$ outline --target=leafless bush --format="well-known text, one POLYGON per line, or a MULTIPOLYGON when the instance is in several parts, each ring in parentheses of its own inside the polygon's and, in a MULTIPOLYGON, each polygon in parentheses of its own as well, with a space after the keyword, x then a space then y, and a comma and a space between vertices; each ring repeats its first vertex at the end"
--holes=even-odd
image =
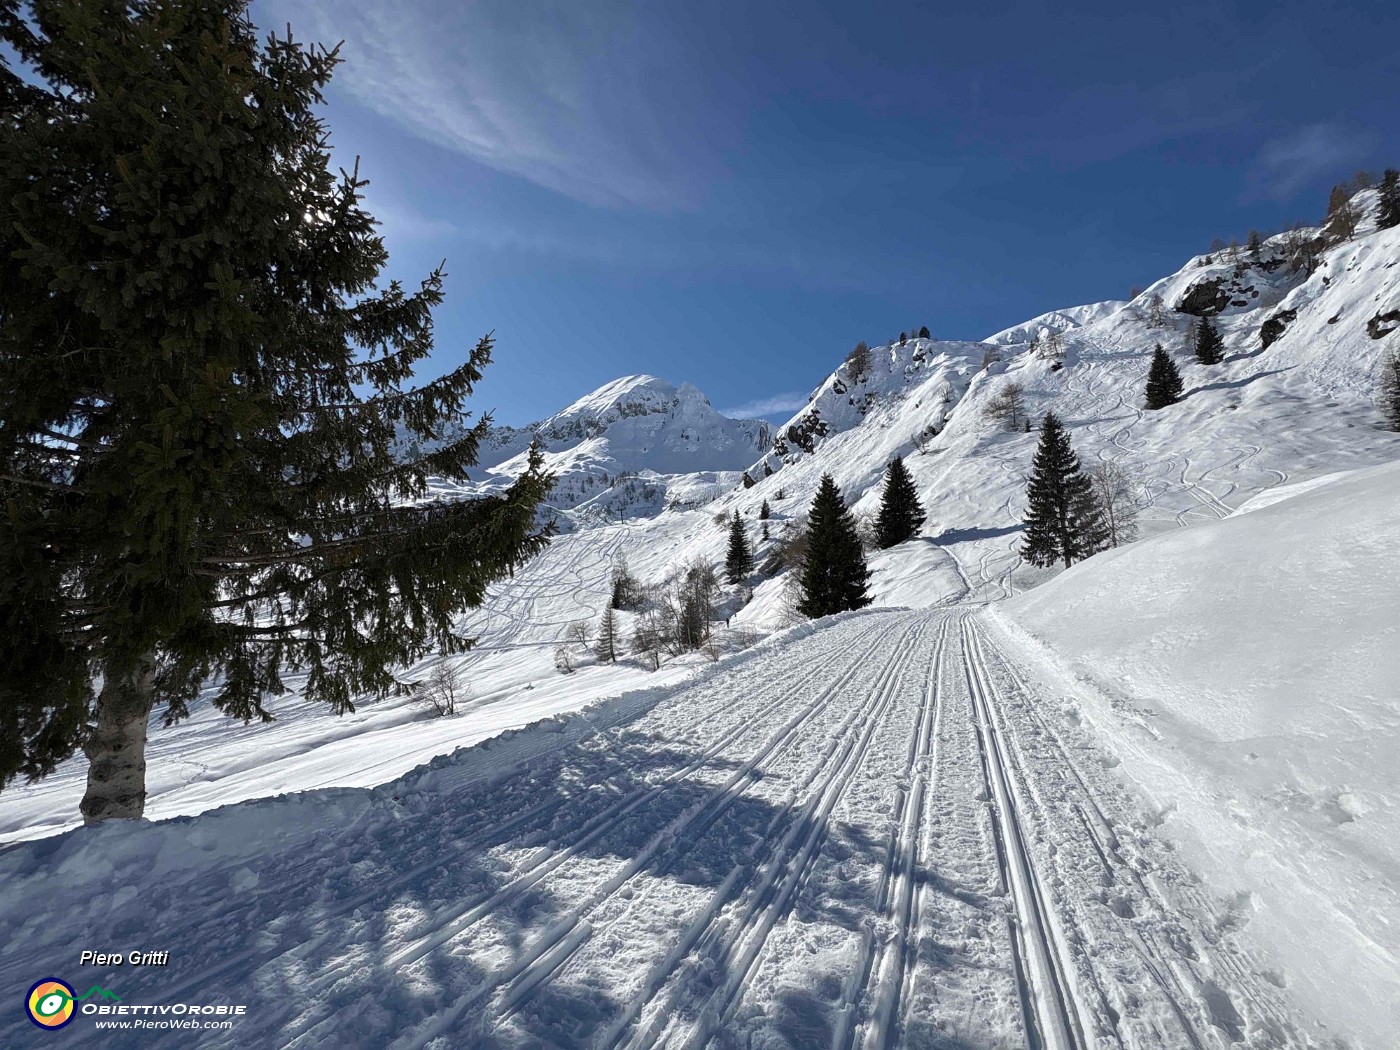
POLYGON ((414 684, 414 694, 434 709, 439 717, 455 714, 459 702, 464 701, 469 694, 463 669, 457 664, 444 657, 439 659, 426 674, 414 684))
POLYGON ((1137 537, 1139 513, 1146 504, 1146 495, 1138 478, 1118 462, 1104 461, 1097 464, 1090 472, 1091 482, 1109 534, 1109 542, 1112 548, 1131 541, 1137 537))
POLYGON ((1028 417, 1023 386, 1013 381, 1008 381, 1000 387, 999 392, 988 401, 984 415, 1005 431, 1021 431, 1028 417))

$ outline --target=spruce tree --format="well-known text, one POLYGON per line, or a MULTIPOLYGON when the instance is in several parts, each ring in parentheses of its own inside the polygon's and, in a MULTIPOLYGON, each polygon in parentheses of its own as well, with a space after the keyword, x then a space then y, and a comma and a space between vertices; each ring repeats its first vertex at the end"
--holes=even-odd
POLYGON ((145 731, 154 704, 178 721, 205 681, 215 682, 212 705, 236 719, 273 719, 263 702, 284 692, 284 674, 297 673, 304 697, 347 713, 358 699, 406 691, 397 667, 470 644, 453 631, 459 615, 545 542, 534 513, 550 482, 537 449, 517 483, 500 495, 457 502, 431 498, 428 477, 465 481, 490 417, 459 431, 465 403, 493 352, 488 335, 452 373, 414 387, 413 368, 433 350, 433 311, 443 298, 441 269, 413 289, 377 284, 388 258, 354 173, 335 175, 321 105, 337 54, 274 37, 261 45, 244 1, 102 3, 44 0, 21 17, 7 1, 0 27, 0 507, 0 781, 44 776, 81 745, 90 760, 85 818, 140 817, 145 803, 145 731), (17 55, 26 75, 12 73, 6 54, 17 55))
POLYGON ((771 515, 771 509, 768 501, 766 499, 762 502, 759 514, 759 519, 765 521, 770 519, 771 515))
POLYGON ((913 480, 901 458, 895 457, 887 467, 881 505, 876 524, 877 545, 883 549, 888 549, 913 537, 924 523, 926 517, 913 480))
POLYGON ((1107 542, 1107 533, 1089 477, 1083 473, 1067 432, 1053 413, 1046 413, 1027 491, 1028 505, 1021 554, 1036 566, 1047 567, 1060 560, 1067 567, 1103 548, 1107 542))
POLYGON ((1377 223, 1378 228, 1391 228, 1400 225, 1400 170, 1386 169, 1379 187, 1377 223))
POLYGON ((919 338, 924 339, 930 339, 930 331, 926 325, 920 328, 919 333, 919 338))
POLYGON ((869 574, 856 524, 830 474, 823 476, 809 514, 806 549, 801 576, 803 596, 798 608, 804 615, 814 618, 864 607, 872 601, 866 591, 869 574))
POLYGON ((1160 344, 1156 345, 1148 374, 1145 398, 1145 407, 1150 410, 1157 410, 1179 402, 1182 398, 1183 384, 1179 371, 1169 355, 1160 344))
POLYGON ((742 584, 754 571, 754 561, 751 548, 748 542, 743 524, 736 509, 730 525, 729 540, 726 562, 726 574, 731 584, 742 584))
POLYGON ((1198 322, 1195 332, 1195 352, 1198 362, 1205 365, 1219 364, 1224 358, 1224 343, 1217 329, 1208 317, 1201 317, 1198 322))
POLYGON ((604 608, 599 624, 595 652, 599 660, 604 662, 615 663, 620 645, 619 624, 616 610, 610 605, 604 608))

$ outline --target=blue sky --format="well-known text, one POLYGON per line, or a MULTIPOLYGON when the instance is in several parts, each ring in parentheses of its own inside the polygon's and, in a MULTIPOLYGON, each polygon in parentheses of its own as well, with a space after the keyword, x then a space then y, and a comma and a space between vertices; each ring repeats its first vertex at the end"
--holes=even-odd
POLYGON ((345 44, 327 112, 340 160, 361 156, 370 210, 382 220, 396 275, 410 278, 447 259, 447 301, 438 316, 437 371, 455 365, 483 331, 497 332, 498 356, 472 405, 512 424, 543 417, 613 377, 638 371, 696 383, 718 408, 787 416, 857 340, 880 341, 923 323, 938 337, 975 339, 1052 308, 1112 298, 1173 270, 1212 240, 1320 216, 1329 186, 1361 168, 1400 166, 1400 17, 1392 3, 1076 4, 1071 12, 1012 2, 964 12, 918 3, 617 0, 254 0, 254 18, 267 29, 290 22, 297 37, 345 44))

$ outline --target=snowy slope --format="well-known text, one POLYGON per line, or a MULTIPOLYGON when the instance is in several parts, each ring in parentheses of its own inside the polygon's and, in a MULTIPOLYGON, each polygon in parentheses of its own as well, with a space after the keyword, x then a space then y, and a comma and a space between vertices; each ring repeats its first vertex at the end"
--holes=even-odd
POLYGON ((1219 893, 1238 893, 1242 921, 1271 948, 1289 991, 1338 1031, 1358 1033, 1374 1046, 1391 1045, 1400 1023, 1400 815, 1395 782, 1400 745, 1400 555, 1395 533, 1400 514, 1400 463, 1329 477, 1323 485, 1295 486, 1286 499, 1189 531, 1175 532, 1092 559, 998 608, 1004 618, 1050 647, 1041 654, 1064 667, 1063 686, 1123 761, 1123 770, 1161 806, 1165 832, 1188 843, 1190 857, 1219 893))
POLYGON ((881 470, 890 457, 904 455, 930 514, 919 540, 874 557, 876 601, 896 605, 1007 597, 1048 577, 1022 563, 1016 551, 1034 435, 1001 433, 984 418, 987 403, 1006 382, 1023 385, 1032 416, 1054 410, 1066 424, 1082 461, 1114 460, 1140 478, 1147 501, 1142 530, 1147 534, 1218 519, 1271 486, 1400 457, 1400 436, 1380 429, 1374 394, 1383 352, 1400 346, 1398 331, 1376 321, 1400 306, 1400 229, 1366 232, 1323 253, 1315 273, 1293 272, 1278 258, 1282 237, 1265 243, 1259 261, 1195 258, 1130 303, 1105 303, 1045 316, 991 337, 988 344, 917 342, 873 349, 869 374, 853 380, 848 363, 835 371, 806 407, 776 433, 778 448, 749 471, 760 483, 717 502, 717 507, 748 510, 781 489, 791 500, 806 501, 822 473, 831 473, 859 513, 876 511, 881 470), (1173 353, 1186 381, 1184 402, 1153 414, 1140 409, 1148 361, 1157 342, 1173 353), (1196 363, 1188 345, 1196 316, 1173 309, 1181 305, 1212 312, 1227 344, 1227 360, 1209 369, 1196 363), (1061 333, 1063 358, 1051 362, 1013 339, 1045 329, 1061 333), (1263 323, 1287 310, 1292 318, 1266 348, 1260 335, 1263 323), (1149 327, 1153 295, 1165 302, 1163 327, 1149 327), (914 438, 931 425, 940 432, 921 452, 914 438))

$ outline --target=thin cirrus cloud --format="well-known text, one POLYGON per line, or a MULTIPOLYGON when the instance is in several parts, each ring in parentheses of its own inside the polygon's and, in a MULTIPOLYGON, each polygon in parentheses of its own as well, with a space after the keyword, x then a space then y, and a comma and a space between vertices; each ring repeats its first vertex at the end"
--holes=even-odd
POLYGON ((802 392, 792 391, 773 395, 721 410, 721 414, 733 418, 760 418, 785 413, 796 412, 808 403, 808 395, 802 392))
POLYGON ((669 42, 645 25, 631 4, 612 2, 583 4, 558 0, 527 4, 511 0, 475 0, 464 5, 431 0, 363 0, 353 5, 323 0, 270 0, 262 6, 307 28, 320 39, 344 41, 336 83, 365 106, 428 141, 486 166, 591 205, 666 210, 691 207, 714 169, 676 97, 693 97, 685 64, 668 54, 669 42))
POLYGON ((1362 162, 1376 144, 1374 133, 1354 130, 1331 124, 1323 123, 1303 127, 1269 141, 1261 148, 1248 177, 1244 201, 1268 200, 1281 203, 1289 202, 1323 176, 1333 176, 1349 164, 1362 162))

